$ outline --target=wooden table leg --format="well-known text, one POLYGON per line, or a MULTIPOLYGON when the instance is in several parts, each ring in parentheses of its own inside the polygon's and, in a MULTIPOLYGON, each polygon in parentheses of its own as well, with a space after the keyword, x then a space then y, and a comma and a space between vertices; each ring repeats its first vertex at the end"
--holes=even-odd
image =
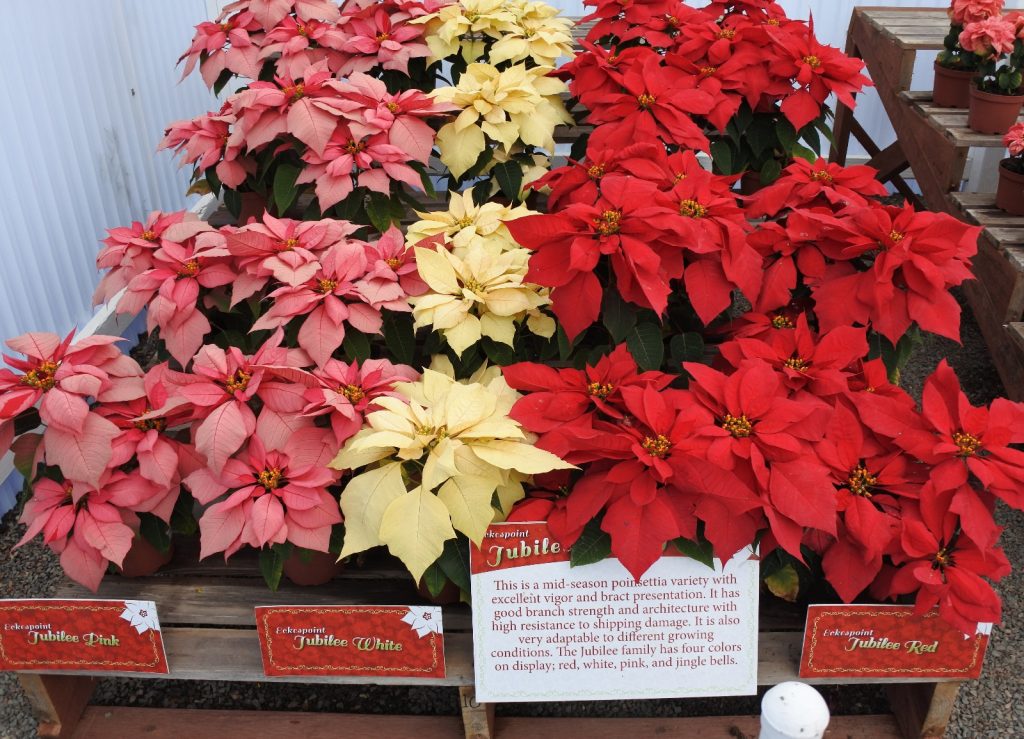
POLYGON ((18 679, 34 711, 39 722, 38 734, 42 737, 70 737, 81 718, 83 712, 91 697, 95 686, 95 678, 72 675, 43 675, 24 673, 18 673, 18 679))
POLYGON ((494 704, 482 704, 477 702, 475 698, 475 688, 471 686, 461 686, 459 690, 461 707, 464 724, 466 739, 494 739, 494 704))
POLYGON ((961 682, 895 684, 887 686, 893 712, 905 739, 940 739, 944 736, 961 682))

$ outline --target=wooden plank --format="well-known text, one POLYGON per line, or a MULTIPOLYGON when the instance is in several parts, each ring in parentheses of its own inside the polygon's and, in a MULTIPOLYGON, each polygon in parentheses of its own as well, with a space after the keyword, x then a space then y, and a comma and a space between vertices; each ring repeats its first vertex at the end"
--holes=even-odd
POLYGON ((1011 338, 1005 321, 995 318, 998 314, 992 303, 985 285, 981 280, 972 280, 964 283, 962 288, 978 324, 994 364, 1000 376, 1008 397, 1013 400, 1024 400, 1024 353, 1019 350, 1017 345, 1011 338))
POLYGON ((25 673, 18 673, 18 680, 32 708, 38 723, 38 734, 42 737, 70 737, 78 724, 94 690, 95 680, 91 677, 87 677, 63 674, 59 675, 44 675, 25 673))
POLYGON ((184 736, 193 739, 251 739, 255 737, 273 737, 277 739, 309 739, 313 737, 383 737, 389 739, 456 739, 463 734, 460 719, 453 716, 411 716, 189 709, 165 709, 93 706, 88 708, 74 737, 78 739, 110 739, 114 737, 146 737, 150 739, 179 739, 184 736))
POLYGON ((277 682, 319 684, 450 686, 472 685, 474 681, 471 636, 463 633, 445 634, 445 656, 447 676, 443 678, 375 677, 336 675, 326 675, 322 677, 266 677, 263 672, 262 661, 256 629, 168 628, 162 630, 170 668, 170 675, 110 672, 101 673, 105 677, 123 677, 186 680, 220 680, 240 682, 277 682))
POLYGON ((1011 340, 1021 353, 1024 354, 1024 322, 1010 322, 1006 328, 1011 340))
MULTIPOLYGON (((654 736, 711 739, 751 739, 758 736, 761 721, 755 716, 701 716, 682 718, 533 718, 498 717, 496 724, 496 739, 566 739, 576 737, 591 739, 621 739, 625 737, 650 737, 654 736)), ((825 739, 897 739, 901 735, 893 717, 888 715, 865 715, 861 716, 833 716, 825 735, 825 739)))
POLYGON ((463 686, 459 688, 461 709, 463 722, 465 739, 492 739, 495 735, 495 704, 481 704, 475 700, 475 686, 463 686))
POLYGON ((952 713, 957 693, 961 684, 956 681, 931 685, 890 685, 887 689, 894 714, 903 736, 907 739, 941 739, 944 735, 952 713))
MULTIPOLYGON (((157 605, 162 625, 186 625, 255 627, 253 608, 257 605, 350 605, 367 604, 394 605, 421 604, 425 602, 417 593, 411 581, 401 582, 386 580, 333 581, 325 586, 305 587, 283 584, 277 592, 269 590, 261 580, 239 580, 193 577, 153 577, 134 580, 122 578, 106 578, 95 596, 76 584, 66 584, 59 588, 56 597, 67 598, 99 597, 119 600, 153 600, 157 605)), ((444 620, 446 631, 468 630, 471 625, 467 606, 445 607, 444 620)))
MULTIPOLYGON (((1003 148, 1002 136, 978 133, 967 127, 968 111, 935 106, 931 101, 931 92, 903 92, 900 97, 931 125, 943 133, 955 146, 966 147, 1003 148)), ((1019 120, 1024 120, 1023 114, 1019 120)))

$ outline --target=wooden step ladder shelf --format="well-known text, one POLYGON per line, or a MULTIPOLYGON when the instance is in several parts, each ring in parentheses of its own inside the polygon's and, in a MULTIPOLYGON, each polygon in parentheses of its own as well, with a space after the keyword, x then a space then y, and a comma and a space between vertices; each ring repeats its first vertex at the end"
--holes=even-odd
POLYGON ((932 102, 931 93, 910 91, 917 51, 941 49, 949 24, 945 8, 898 8, 858 7, 852 12, 846 52, 863 59, 898 139, 882 150, 855 120, 853 111, 841 106, 837 112, 832 160, 845 164, 851 136, 861 143, 872 157, 871 164, 880 170, 879 179, 888 182, 911 201, 985 227, 974 263, 975 280, 964 283, 963 291, 977 321, 1009 397, 1017 401, 1024 398, 1024 218, 1012 217, 995 208, 994 195, 955 192, 962 186, 968 155, 972 148, 1003 148, 1002 137, 977 133, 966 127, 967 111, 938 107, 932 102), (909 165, 920 192, 920 197, 901 175, 909 165))
MULTIPOLYGON (((87 739, 140 734, 156 737, 318 736, 330 729, 354 736, 432 738, 507 739, 589 735, 595 739, 636 735, 756 737, 758 718, 749 716, 673 718, 603 719, 494 717, 494 705, 481 705, 475 701, 470 609, 462 604, 444 607, 446 678, 420 680, 334 676, 321 678, 267 678, 263 673, 253 608, 257 605, 315 604, 409 604, 422 602, 409 576, 383 559, 368 558, 362 566, 351 566, 325 587, 301 588, 284 583, 276 593, 266 589, 253 552, 241 552, 229 562, 197 563, 195 547, 179 545, 174 562, 155 576, 135 579, 107 576, 96 596, 70 581, 60 587, 54 597, 152 600, 157 603, 170 669, 169 676, 110 673, 18 673, 39 718, 41 736, 87 739), (459 690, 462 717, 362 715, 88 706, 96 679, 120 677, 330 685, 426 686, 459 690)), ((894 714, 834 717, 830 737, 941 737, 960 683, 899 680, 870 682, 888 683, 894 714)), ((763 604, 759 648, 759 683, 766 686, 797 678, 804 618, 799 608, 773 601, 763 604)), ((806 680, 823 685, 842 685, 846 680, 806 680)))

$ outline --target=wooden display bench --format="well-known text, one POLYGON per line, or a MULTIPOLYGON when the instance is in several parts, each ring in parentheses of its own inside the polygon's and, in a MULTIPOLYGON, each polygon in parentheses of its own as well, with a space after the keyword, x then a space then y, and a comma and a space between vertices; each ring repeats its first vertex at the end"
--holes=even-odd
POLYGON ((858 7, 852 12, 846 52, 863 59, 897 136, 896 142, 882 150, 858 124, 851 110, 842 106, 837 110, 832 161, 845 163, 851 136, 858 140, 872 156, 871 164, 880 170, 879 179, 890 183, 911 201, 985 227, 974 263, 975 280, 965 283, 962 289, 977 321, 1009 398, 1024 401, 1024 218, 1011 217, 994 207, 994 195, 959 193, 970 148, 1003 148, 1002 136, 981 134, 967 128, 967 110, 936 107, 929 92, 911 92, 910 87, 917 51, 941 49, 949 24, 945 8, 858 7), (918 196, 900 174, 909 166, 922 195, 918 196))
MULTIPOLYGON (((170 668, 168 676, 113 673, 19 673, 19 678, 37 714, 40 736, 86 739, 144 735, 150 737, 303 737, 327 735, 328 731, 357 736, 490 739, 562 739, 566 736, 608 737, 664 735, 669 736, 756 737, 759 723, 757 716, 619 719, 613 718, 538 718, 494 717, 494 706, 475 702, 471 622, 468 606, 444 606, 446 677, 442 679, 340 677, 308 678, 267 678, 263 673, 253 608, 257 605, 333 604, 409 604, 422 602, 406 572, 391 567, 388 560, 368 558, 364 566, 350 566, 328 585, 303 589, 284 582, 276 593, 268 590, 259 574, 254 552, 242 552, 226 564, 214 558, 199 565, 193 547, 181 547, 174 561, 157 575, 136 579, 107 576, 96 596, 69 581, 60 587, 55 597, 153 600, 157 605, 170 668), (459 691, 463 719, 452 716, 400 716, 402 706, 389 707, 390 715, 373 715, 89 706, 96 679, 121 677, 280 683, 429 686, 459 691)), ((833 717, 829 737, 942 737, 960 682, 889 681, 889 687, 893 714, 833 717)), ((759 683, 768 686, 797 678, 804 618, 800 609, 772 600, 763 604, 759 650, 759 683)), ((811 679, 804 682, 835 685, 849 681, 811 679)))

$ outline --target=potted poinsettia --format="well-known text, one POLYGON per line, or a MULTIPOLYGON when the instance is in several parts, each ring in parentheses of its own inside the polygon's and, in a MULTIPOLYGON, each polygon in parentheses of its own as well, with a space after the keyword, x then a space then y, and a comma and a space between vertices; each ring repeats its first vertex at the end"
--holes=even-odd
POLYGON ((1013 215, 1024 215, 1024 123, 1017 123, 1009 131, 1002 141, 1009 151, 1010 156, 1002 160, 999 167, 999 181, 996 196, 996 203, 997 207, 1013 215))
POLYGON ((955 108, 965 108, 969 107, 971 81, 977 73, 979 62, 977 55, 966 50, 960 43, 960 36, 967 24, 983 20, 1000 14, 1005 0, 953 0, 948 11, 951 24, 949 32, 943 41, 944 49, 938 55, 934 64, 935 78, 933 92, 933 102, 939 106, 955 108))
POLYGON ((959 37, 960 45, 966 50, 974 53, 980 60, 977 77, 971 92, 968 126, 977 132, 992 134, 1004 134, 1013 124, 1019 115, 1024 99, 1022 92, 1024 85, 1024 42, 1019 38, 1022 24, 1014 17, 993 16, 984 20, 969 23, 959 37))

